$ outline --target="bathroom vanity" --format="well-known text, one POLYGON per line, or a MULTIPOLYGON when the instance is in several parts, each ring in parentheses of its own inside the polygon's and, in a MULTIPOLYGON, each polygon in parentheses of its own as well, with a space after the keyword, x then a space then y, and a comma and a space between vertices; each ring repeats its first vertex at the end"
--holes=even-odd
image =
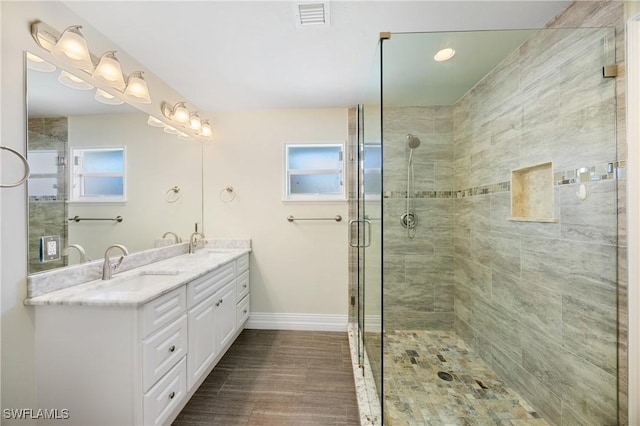
POLYGON ((47 409, 67 410, 68 419, 51 420, 54 424, 97 425, 151 425, 170 424, 240 333, 250 313, 249 270, 249 250, 205 250, 184 254, 117 274, 110 280, 96 280, 28 299, 25 303, 35 306, 36 371, 38 406, 47 409))

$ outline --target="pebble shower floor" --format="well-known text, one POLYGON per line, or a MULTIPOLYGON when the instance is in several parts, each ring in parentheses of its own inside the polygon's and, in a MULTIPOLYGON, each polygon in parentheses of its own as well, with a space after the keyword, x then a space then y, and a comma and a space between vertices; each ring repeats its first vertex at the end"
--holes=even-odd
POLYGON ((485 362, 454 333, 446 331, 397 331, 385 333, 384 365, 385 425, 393 426, 408 425, 413 426, 426 425, 548 425, 546 421, 514 391, 506 386, 485 362), (452 380, 448 381, 439 377, 438 372, 450 373, 452 380))

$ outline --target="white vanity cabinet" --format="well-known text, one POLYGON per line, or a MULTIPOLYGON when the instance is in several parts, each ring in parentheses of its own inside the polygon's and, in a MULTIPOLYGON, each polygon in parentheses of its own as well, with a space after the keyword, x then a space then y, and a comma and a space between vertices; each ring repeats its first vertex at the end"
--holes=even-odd
MULTIPOLYGON (((38 408, 68 410, 69 419, 50 420, 53 425, 157 425, 170 424, 242 330, 248 314, 248 253, 243 255, 205 274, 141 305, 93 306, 80 304, 35 306, 37 401, 38 408)), ((45 419, 38 424, 48 424, 45 419)))

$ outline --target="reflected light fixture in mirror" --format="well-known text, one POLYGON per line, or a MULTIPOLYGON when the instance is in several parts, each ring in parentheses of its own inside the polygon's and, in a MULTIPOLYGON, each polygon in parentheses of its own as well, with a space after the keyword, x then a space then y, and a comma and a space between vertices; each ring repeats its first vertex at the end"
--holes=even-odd
POLYGON ((150 104, 151 102, 150 96, 147 84, 143 77, 143 73, 140 71, 133 71, 129 76, 127 80, 127 85, 124 94, 126 97, 131 99, 137 102, 146 104, 150 104))
POLYGON ((98 88, 95 95, 95 100, 104 104, 111 105, 120 105, 124 103, 124 101, 118 98, 103 90, 98 88))
POLYGON ((183 132, 179 132, 177 138, 181 140, 184 140, 189 141, 193 140, 193 138, 185 133, 183 132))
POLYGON ((157 127, 161 128, 165 127, 165 123, 155 117, 154 117, 150 115, 147 121, 147 124, 153 127, 157 127))
POLYGON ((201 129, 200 134, 204 137, 208 139, 212 139, 213 138, 213 134, 211 126, 209 120, 202 120, 201 123, 201 129))
POLYGON ((26 55, 27 57, 27 67, 30 69, 41 72, 54 72, 57 68, 56 66, 44 60, 38 56, 28 51, 26 55))
POLYGON ((179 134, 179 131, 175 128, 169 125, 165 125, 163 129, 164 132, 168 134, 172 134, 175 135, 179 134))
MULTIPOLYGON (((197 111, 189 112, 185 101, 180 101, 173 106, 166 102, 162 102, 161 109, 163 116, 174 124, 176 128, 183 128, 192 132, 195 132, 195 136, 207 139, 212 139, 213 133, 209 121, 202 119, 197 111)), ((179 130, 181 132, 188 136, 189 133, 179 130)))
POLYGON ((56 57, 72 64, 78 68, 89 72, 93 71, 94 66, 92 61, 86 40, 80 31, 83 26, 77 25, 73 25, 64 30, 62 34, 53 47, 51 53, 56 57))
POLYGON ((186 102, 178 102, 174 107, 171 116, 172 120, 179 123, 183 124, 188 123, 190 118, 190 114, 186 106, 186 102))
POLYGON ((79 90, 91 90, 95 87, 93 86, 82 79, 62 69, 58 78, 59 82, 68 87, 79 90))
POLYGON ((120 64, 115 55, 116 51, 110 51, 103 53, 93 73, 93 77, 109 85, 109 86, 121 91, 125 88, 125 83, 120 64))
POLYGON ((195 131, 199 131, 201 128, 201 121, 198 112, 192 112, 190 115, 190 128, 195 131))

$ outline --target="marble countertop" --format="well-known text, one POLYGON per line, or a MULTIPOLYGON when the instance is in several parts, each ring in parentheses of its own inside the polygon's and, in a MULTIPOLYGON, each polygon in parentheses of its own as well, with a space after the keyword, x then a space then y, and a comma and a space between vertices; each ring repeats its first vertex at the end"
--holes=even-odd
POLYGON ((244 254, 250 252, 250 249, 240 248, 238 249, 205 249, 199 250, 192 254, 184 254, 146 265, 121 273, 115 272, 111 280, 95 280, 38 296, 26 299, 24 303, 31 306, 46 305, 69 305, 115 307, 121 306, 126 307, 139 306, 173 290, 230 262, 244 254))

